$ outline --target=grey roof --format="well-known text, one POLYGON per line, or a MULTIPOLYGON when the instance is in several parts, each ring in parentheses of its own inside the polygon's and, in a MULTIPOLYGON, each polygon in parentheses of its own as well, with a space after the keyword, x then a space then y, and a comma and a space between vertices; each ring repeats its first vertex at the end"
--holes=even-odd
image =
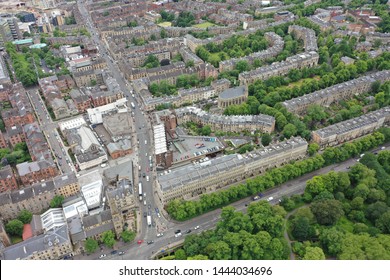
POLYGON ((41 252, 46 250, 53 246, 57 243, 59 245, 70 243, 70 237, 69 237, 67 225, 62 226, 54 230, 38 236, 30 238, 24 241, 8 247, 4 251, 4 258, 7 260, 25 259, 32 255, 35 252, 41 252))
POLYGON ((119 179, 124 178, 125 178, 133 182, 133 163, 130 159, 129 161, 124 162, 104 170, 104 177, 109 181, 116 181, 118 175, 119 179))
POLYGON ((28 199, 46 192, 50 192, 55 190, 55 188, 61 187, 67 184, 71 184, 76 178, 74 173, 70 173, 72 174, 63 175, 56 177, 53 179, 48 179, 44 182, 40 182, 32 185, 23 189, 14 191, 10 193, 4 193, 0 194, 0 205, 4 205, 13 203, 17 203, 22 201, 28 199))
POLYGON ((229 125, 239 124, 243 125, 248 124, 257 124, 263 126, 273 126, 275 122, 275 118, 271 116, 262 114, 254 115, 240 115, 226 116, 210 114, 204 111, 199 108, 193 107, 185 107, 174 110, 176 114, 179 118, 183 115, 190 114, 197 117, 205 122, 210 122, 218 124, 229 125))
POLYGON ((318 135, 322 138, 327 138, 334 135, 341 135, 362 127, 375 123, 379 120, 383 118, 390 119, 390 106, 388 106, 361 116, 348 120, 338 123, 312 132, 318 135))
POLYGON ((3 179, 8 179, 14 177, 14 176, 11 166, 7 165, 7 166, 1 168, 0 171, 0 179, 5 180, 3 179))
POLYGON ((307 145, 307 143, 304 139, 297 137, 283 142, 250 152, 250 156, 244 156, 237 154, 228 155, 220 157, 198 164, 184 166, 173 170, 169 173, 161 175, 157 178, 163 192, 169 191, 173 188, 182 187, 192 182, 200 180, 204 180, 209 177, 213 177, 217 174, 227 172, 232 169, 244 164, 248 164, 255 161, 260 161, 267 158, 271 158, 283 151, 307 145))
POLYGON ((86 228, 94 227, 101 224, 106 222, 112 220, 111 210, 106 210, 101 212, 99 214, 86 216, 82 218, 82 221, 84 228, 88 229, 86 228))
POLYGON ((78 176, 78 181, 81 188, 84 186, 88 185, 95 182, 103 180, 98 170, 96 170, 91 172, 90 172, 79 177, 78 176))
POLYGON ((117 151, 121 151, 121 150, 125 151, 130 149, 132 148, 131 143, 131 141, 127 139, 121 139, 123 140, 119 140, 116 142, 112 142, 107 145, 107 149, 109 152, 110 153, 117 151))
POLYGON ((283 105, 289 110, 293 111, 300 107, 304 105, 308 106, 315 103, 320 100, 325 99, 330 95, 336 94, 339 95, 344 92, 349 92, 352 88, 363 85, 367 86, 371 84, 376 81, 384 82, 390 79, 390 70, 384 70, 364 76, 342 83, 337 84, 327 88, 310 93, 301 97, 297 97, 283 102, 283 105))
POLYGON ((246 86, 240 86, 236 87, 227 89, 224 91, 219 95, 219 99, 226 99, 237 98, 243 96, 245 96, 246 88, 246 86))

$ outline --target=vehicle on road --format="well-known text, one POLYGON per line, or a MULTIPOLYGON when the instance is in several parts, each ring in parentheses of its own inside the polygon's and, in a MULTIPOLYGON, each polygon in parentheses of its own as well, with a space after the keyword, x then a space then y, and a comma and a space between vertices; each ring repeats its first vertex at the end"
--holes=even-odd
POLYGON ((151 217, 149 214, 147 217, 147 223, 149 227, 152 225, 151 217))
POLYGON ((143 200, 142 191, 142 182, 139 182, 138 193, 139 191, 139 200, 142 201, 143 200))
POLYGON ((122 255, 126 253, 123 251, 119 251, 118 255, 122 255))
POLYGON ((385 150, 387 148, 383 146, 382 148, 381 146, 381 150, 385 150))
POLYGON ((149 204, 148 207, 148 209, 151 209, 151 204, 149 204))
POLYGON ((148 246, 149 245, 154 243, 154 241, 152 240, 148 241, 147 242, 148 246))
POLYGON ((155 236, 160 237, 164 236, 163 235, 163 233, 159 233, 155 236))
POLYGON ((266 199, 268 200, 266 201, 271 201, 275 198, 272 197, 270 197, 266 199))
POLYGON ((191 228, 190 230, 189 228, 186 232, 187 234, 192 232, 191 228))
POLYGON ((174 233, 176 234, 181 233, 181 230, 176 230, 174 233))
POLYGON ((143 242, 143 240, 138 240, 137 242, 138 244, 142 244, 143 242))
POLYGON ((112 252, 111 250, 111 255, 114 255, 118 253, 118 251, 117 250, 113 250, 112 252))
POLYGON ((144 204, 146 207, 146 200, 144 200, 144 204))
POLYGON ((175 237, 179 237, 183 234, 180 232, 176 234, 175 233, 175 237))
POLYGON ((149 176, 146 176, 146 179, 148 183, 149 181, 149 176))
POLYGON ((147 212, 144 212, 144 216, 146 219, 147 215, 147 212))
POLYGON ((135 105, 132 101, 131 103, 131 106, 134 110, 135 106, 135 105))
POLYGON ((198 225, 199 226, 195 226, 194 229, 197 230, 201 227, 198 225))
POLYGON ((99 259, 105 258, 106 256, 106 254, 101 254, 99 257, 99 259))

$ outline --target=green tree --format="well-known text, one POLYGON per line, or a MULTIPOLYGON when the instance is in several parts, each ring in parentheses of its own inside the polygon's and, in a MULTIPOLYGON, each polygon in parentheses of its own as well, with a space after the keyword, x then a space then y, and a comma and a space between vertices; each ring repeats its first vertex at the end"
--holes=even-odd
POLYGON ((126 230, 124 230, 121 234, 121 239, 122 237, 123 242, 127 243, 133 241, 135 238, 136 237, 136 233, 132 231, 126 230))
POLYGON ((84 246, 87 253, 90 254, 94 253, 98 248, 99 246, 98 247, 98 243, 95 239, 89 238, 88 237, 84 243, 84 246))
POLYGON ((320 146, 316 143, 312 143, 308 145, 308 153, 311 157, 312 156, 320 149, 320 146))
POLYGON ((24 225, 23 222, 17 219, 15 219, 10 221, 5 225, 5 229, 7 233, 13 236, 19 236, 21 237, 23 233, 23 229, 24 225))
POLYGON ((313 237, 315 236, 315 231, 313 227, 311 226, 310 221, 307 217, 306 217, 299 216, 291 220, 291 232, 295 239, 299 241, 309 240, 313 237))
POLYGON ((307 247, 306 250, 305 254, 303 258, 305 260, 325 260, 325 255, 322 249, 318 247, 307 247))
POLYGON ((264 133, 261 138, 261 142, 263 146, 268 146, 272 140, 272 138, 270 134, 266 133, 264 133))
POLYGON ((201 135, 208 136, 211 134, 211 127, 208 125, 204 126, 203 126, 201 130, 201 135))
POLYGON ((291 137, 296 135, 297 131, 297 129, 295 125, 288 123, 290 124, 285 125, 282 132, 283 136, 288 139, 291 138, 291 137))
POLYGON ((334 227, 328 229, 324 229, 321 233, 319 237, 322 246, 326 252, 332 256, 336 256, 341 252, 342 248, 342 242, 344 238, 344 233, 338 230, 334 227))
POLYGON ((55 195, 51 201, 50 202, 50 207, 53 208, 57 208, 61 207, 64 200, 64 196, 60 195, 55 195))
POLYGON ((179 249, 175 251, 175 260, 186 260, 187 258, 185 251, 183 249, 179 249))
POLYGON ((115 244, 116 242, 115 238, 115 234, 110 230, 111 231, 107 231, 102 234, 101 241, 102 242, 108 247, 112 248, 115 244))
POLYGON ((17 219, 21 221, 22 222, 24 223, 22 224, 29 224, 31 222, 33 214, 29 211, 25 209, 23 209, 23 210, 19 212, 17 219))
POLYGON ((336 223, 344 214, 341 203, 339 201, 330 199, 328 200, 317 201, 311 204, 310 208, 316 218, 317 222, 322 225, 332 225, 336 223))

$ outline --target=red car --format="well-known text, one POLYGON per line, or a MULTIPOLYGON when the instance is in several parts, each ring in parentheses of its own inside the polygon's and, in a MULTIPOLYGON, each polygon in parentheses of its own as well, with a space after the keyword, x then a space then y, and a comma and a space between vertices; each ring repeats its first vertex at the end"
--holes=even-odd
POLYGON ((138 240, 137 242, 138 244, 142 244, 143 242, 143 240, 138 240))

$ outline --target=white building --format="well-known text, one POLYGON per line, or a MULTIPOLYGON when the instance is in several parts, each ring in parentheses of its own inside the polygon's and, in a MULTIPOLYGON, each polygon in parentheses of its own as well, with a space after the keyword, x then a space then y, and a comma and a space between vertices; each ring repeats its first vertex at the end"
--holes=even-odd
POLYGON ((101 203, 103 186, 103 182, 98 170, 94 171, 86 174, 79 177, 78 179, 81 190, 81 192, 83 195, 89 210, 99 207, 101 203))
POLYGON ((46 232, 56 228, 58 228, 66 224, 65 216, 62 208, 52 208, 43 213, 40 217, 41 219, 42 227, 45 231, 46 232))
POLYGON ((94 124, 99 124, 103 122, 103 115, 107 114, 111 112, 123 113, 127 112, 127 105, 126 107, 127 100, 126 98, 122 98, 110 104, 109 104, 94 108, 91 108, 87 109, 88 116, 91 123, 94 124))

